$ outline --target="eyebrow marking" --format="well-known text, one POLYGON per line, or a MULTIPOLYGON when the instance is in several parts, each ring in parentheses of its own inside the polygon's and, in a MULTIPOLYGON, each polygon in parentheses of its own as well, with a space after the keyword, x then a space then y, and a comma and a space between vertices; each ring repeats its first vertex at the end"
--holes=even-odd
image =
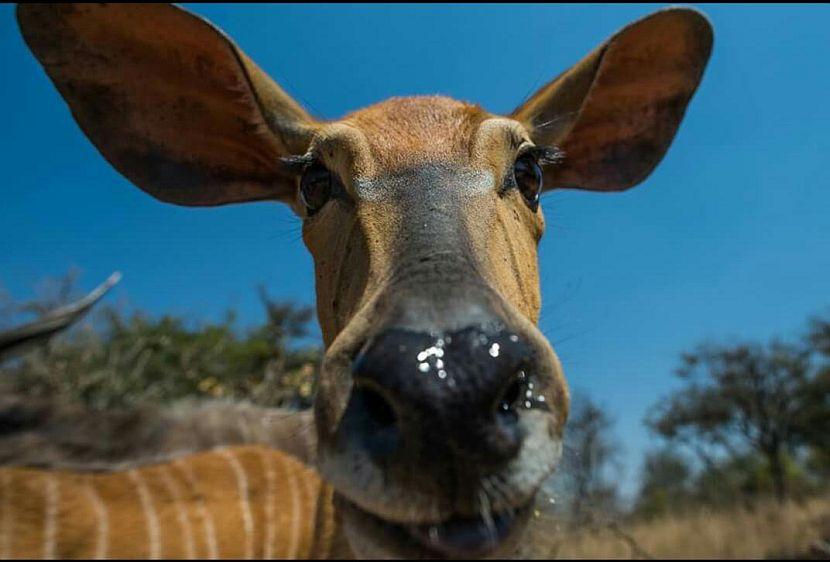
POLYGON ((526 142, 529 140, 525 138, 517 133, 515 130, 511 129, 510 134, 511 147, 515 150, 522 146, 526 142))

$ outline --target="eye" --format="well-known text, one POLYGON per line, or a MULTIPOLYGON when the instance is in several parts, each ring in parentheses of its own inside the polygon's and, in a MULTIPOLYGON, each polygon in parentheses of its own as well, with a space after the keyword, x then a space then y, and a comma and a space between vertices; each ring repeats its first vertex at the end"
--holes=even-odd
POLYGON ((331 196, 333 180, 331 172, 318 162, 315 161, 305 170, 300 180, 300 193, 301 199, 307 210, 308 216, 313 215, 322 208, 331 196))
POLYGON ((542 188, 542 171, 535 157, 531 154, 525 154, 520 156, 515 162, 513 168, 515 183, 531 210, 535 212, 538 208, 540 195, 542 188))

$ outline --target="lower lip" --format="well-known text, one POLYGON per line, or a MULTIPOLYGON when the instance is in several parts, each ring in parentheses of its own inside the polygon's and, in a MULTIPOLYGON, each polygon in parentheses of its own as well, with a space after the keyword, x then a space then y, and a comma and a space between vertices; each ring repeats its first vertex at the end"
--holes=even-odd
POLYGON ((491 553, 504 544, 505 540, 511 537, 529 512, 532 501, 514 510, 490 514, 490 518, 469 518, 453 517, 439 524, 407 525, 386 520, 362 509, 347 500, 350 508, 373 520, 383 528, 385 533, 399 534, 401 538, 421 547, 429 553, 428 557, 461 558, 481 557, 491 553))
POLYGON ((432 525, 407 526, 405 531, 425 548, 436 551, 444 555, 455 557, 464 556, 468 557, 485 555, 498 548, 514 529, 520 514, 514 511, 509 513, 505 511, 474 519, 458 518, 452 518, 440 524, 432 525))

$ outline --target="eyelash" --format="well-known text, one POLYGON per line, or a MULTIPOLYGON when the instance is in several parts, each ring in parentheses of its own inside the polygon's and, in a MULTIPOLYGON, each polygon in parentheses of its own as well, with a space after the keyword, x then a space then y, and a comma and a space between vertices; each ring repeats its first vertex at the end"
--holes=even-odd
MULTIPOLYGON (((565 153, 559 147, 553 146, 537 146, 533 145, 521 151, 516 155, 516 159, 528 154, 532 155, 537 161, 540 166, 556 165, 561 163, 565 157, 565 153)), ((300 175, 313 163, 315 159, 314 155, 310 153, 302 155, 295 155, 278 158, 282 165, 290 172, 300 175)))
POLYGON ((511 189, 517 187, 514 180, 513 169, 515 162, 525 156, 529 155, 535 159, 538 165, 542 168, 548 166, 560 164, 564 160, 565 154, 561 149, 555 146, 542 146, 530 145, 525 148, 518 151, 513 161, 507 167, 504 174, 504 181, 499 193, 501 196, 511 189))
POLYGON ((313 164, 315 159, 314 155, 310 153, 308 153, 301 155, 295 155, 280 157, 279 160, 283 167, 289 172, 300 176, 307 168, 313 164))
POLYGON ((561 149, 555 146, 530 146, 525 150, 521 151, 517 154, 516 159, 529 154, 533 156, 541 167, 559 164, 564 160, 565 154, 561 149))

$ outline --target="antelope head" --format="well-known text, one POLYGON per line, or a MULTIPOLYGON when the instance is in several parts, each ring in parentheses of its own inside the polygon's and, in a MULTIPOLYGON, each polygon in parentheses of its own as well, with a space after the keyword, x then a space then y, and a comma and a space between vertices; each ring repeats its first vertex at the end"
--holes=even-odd
POLYGON ((303 239, 314 258, 318 315, 326 348, 315 412, 320 473, 334 486, 343 526, 353 548, 362 555, 457 556, 504 553, 517 539, 538 486, 557 466, 569 396, 560 363, 536 325, 540 308, 537 246, 545 226, 538 198, 555 187, 618 192, 643 181, 665 154, 699 81, 711 49, 711 28, 703 16, 689 9, 667 9, 627 26, 544 87, 508 116, 493 115, 480 107, 444 97, 393 98, 329 122, 313 118, 222 33, 202 19, 172 5, 22 5, 17 14, 25 40, 67 102, 77 122, 107 160, 136 185, 160 200, 193 207, 259 200, 283 200, 302 218, 303 239))

